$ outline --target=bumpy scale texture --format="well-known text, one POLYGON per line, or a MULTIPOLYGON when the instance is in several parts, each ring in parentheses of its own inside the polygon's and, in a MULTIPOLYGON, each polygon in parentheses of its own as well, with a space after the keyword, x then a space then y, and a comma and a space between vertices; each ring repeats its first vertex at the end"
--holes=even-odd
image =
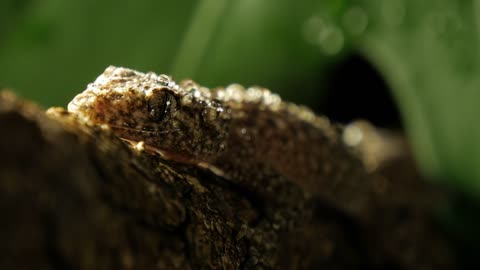
POLYGON ((252 192, 256 192, 280 203, 285 196, 314 196, 337 208, 362 218, 368 217, 372 201, 372 184, 363 165, 341 140, 341 128, 331 124, 327 118, 317 116, 305 107, 282 101, 280 97, 266 89, 258 87, 244 88, 236 83, 227 87, 210 90, 188 79, 178 84, 169 77, 152 73, 143 73, 130 69, 110 66, 92 83, 69 103, 68 110, 88 123, 109 128, 121 138, 130 142, 143 142, 146 148, 176 161, 199 165, 252 192), (293 189, 283 189, 286 183, 302 188, 299 194, 282 194, 293 189))

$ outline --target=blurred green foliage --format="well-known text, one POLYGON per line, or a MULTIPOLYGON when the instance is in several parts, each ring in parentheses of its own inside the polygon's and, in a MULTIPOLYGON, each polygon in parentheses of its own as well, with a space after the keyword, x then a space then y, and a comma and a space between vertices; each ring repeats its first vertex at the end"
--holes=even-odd
POLYGON ((417 157, 424 171, 436 179, 448 179, 450 184, 478 196, 480 192, 480 127, 475 125, 480 93, 478 43, 479 4, 475 1, 425 1, 403 0, 377 1, 372 0, 344 1, 243 0, 160 1, 150 0, 133 1, 53 0, 0 0, 0 84, 13 88, 25 97, 35 100, 45 106, 63 106, 109 65, 125 66, 144 71, 153 71, 170 74, 179 79, 190 77, 209 87, 237 82, 247 85, 256 84, 268 87, 279 93, 286 99, 311 105, 322 95, 322 82, 327 68, 352 51, 358 52, 374 64, 392 88, 417 157))

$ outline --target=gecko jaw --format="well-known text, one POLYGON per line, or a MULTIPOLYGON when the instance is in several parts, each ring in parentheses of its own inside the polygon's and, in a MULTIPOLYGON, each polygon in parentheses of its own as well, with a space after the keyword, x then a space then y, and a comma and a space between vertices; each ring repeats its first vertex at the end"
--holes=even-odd
POLYGON ((175 129, 158 131, 144 130, 139 129, 135 128, 126 127, 115 125, 107 124, 110 128, 117 129, 125 130, 134 132, 152 134, 166 134, 180 131, 180 129, 175 129))

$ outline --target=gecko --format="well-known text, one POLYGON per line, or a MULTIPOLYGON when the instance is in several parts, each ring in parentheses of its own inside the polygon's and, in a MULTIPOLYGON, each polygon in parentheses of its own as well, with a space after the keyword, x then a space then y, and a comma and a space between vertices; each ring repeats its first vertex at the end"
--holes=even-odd
POLYGON ((341 139, 341 127, 330 122, 328 118, 316 115, 306 107, 283 101, 279 96, 267 89, 257 86, 246 88, 236 83, 223 88, 208 89, 191 80, 185 80, 177 83, 169 76, 152 72, 144 73, 127 68, 110 66, 92 83, 68 104, 68 111, 77 115, 82 121, 106 127, 128 142, 139 143, 169 159, 206 168, 227 180, 253 191, 258 191, 271 197, 289 196, 281 193, 277 187, 286 182, 299 187, 307 194, 319 197, 335 207, 359 217, 365 217, 372 205, 372 190, 368 174, 358 157, 351 152, 341 139))

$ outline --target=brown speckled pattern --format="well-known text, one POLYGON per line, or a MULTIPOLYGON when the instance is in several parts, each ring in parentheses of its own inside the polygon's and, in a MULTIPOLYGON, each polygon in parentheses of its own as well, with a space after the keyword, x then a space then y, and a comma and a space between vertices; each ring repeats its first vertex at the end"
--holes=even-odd
POLYGON ((176 84, 169 76, 143 73, 129 69, 110 66, 83 92, 75 97, 68 106, 68 110, 79 115, 84 121, 109 128, 122 138, 132 141, 144 141, 146 145, 174 160, 196 164, 209 168, 214 172, 233 182, 272 198, 290 196, 308 197, 312 194, 356 216, 366 217, 371 202, 371 184, 362 164, 343 144, 338 127, 331 124, 327 118, 316 116, 307 108, 282 101, 279 96, 259 87, 244 88, 235 84, 211 91, 189 80, 176 84), (281 194, 285 187, 285 181, 303 188, 298 194, 281 194))

